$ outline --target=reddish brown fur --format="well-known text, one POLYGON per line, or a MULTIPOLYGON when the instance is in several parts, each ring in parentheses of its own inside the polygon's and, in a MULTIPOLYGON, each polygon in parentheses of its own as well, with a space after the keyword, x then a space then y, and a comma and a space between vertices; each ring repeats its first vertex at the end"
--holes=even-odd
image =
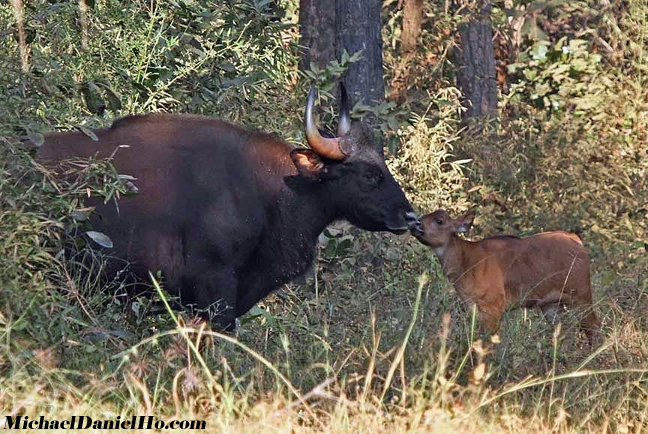
POLYGON ((592 308, 592 296, 590 280, 589 255, 577 235, 561 231, 546 232, 523 238, 507 236, 493 237, 474 242, 461 239, 455 234, 468 231, 475 215, 468 214, 454 220, 443 210, 438 210, 421 218, 423 227, 412 231, 419 241, 433 249, 440 261, 444 274, 453 284, 460 297, 468 303, 477 305, 481 326, 488 332, 497 332, 503 312, 510 306, 536 307, 541 309, 547 318, 554 315, 561 305, 582 309, 581 327, 591 342, 599 332, 599 321, 592 308))

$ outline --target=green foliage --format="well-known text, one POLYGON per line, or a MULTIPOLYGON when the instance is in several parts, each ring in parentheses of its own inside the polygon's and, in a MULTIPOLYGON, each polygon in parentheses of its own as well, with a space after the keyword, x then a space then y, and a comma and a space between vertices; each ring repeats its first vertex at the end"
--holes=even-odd
MULTIPOLYGON (((89 194, 100 196, 107 200, 129 192, 127 180, 117 175, 115 169, 105 162, 71 162, 66 167, 64 180, 60 180, 48 171, 35 165, 22 146, 4 139, 0 148, 0 231, 3 235, 0 244, 0 302, 2 306, 1 329, 8 346, 6 350, 23 355, 10 362, 21 364, 20 359, 28 356, 32 350, 59 344, 62 336, 75 335, 85 328, 97 325, 97 317, 112 316, 117 320, 122 320, 121 307, 114 304, 102 287, 111 288, 99 277, 103 264, 100 257, 83 248, 85 241, 81 238, 72 246, 70 235, 81 228, 76 224, 86 219, 89 209, 82 206, 82 199, 89 194), (72 259, 65 259, 64 250, 80 249, 72 259)), ((77 351, 94 350, 95 343, 85 341, 67 350, 70 355, 77 351)), ((1 369, 11 369, 10 364, 1 369)))
MULTIPOLYGON (((332 228, 328 228, 320 235, 320 245, 322 249, 321 255, 323 260, 339 262, 353 253, 351 249, 353 246, 354 237, 349 234, 345 234, 338 230, 332 228)), ((351 264, 355 264, 355 260, 352 258, 348 258, 352 261, 351 264)))
POLYGON ((411 125, 398 131, 403 144, 399 153, 388 162, 398 181, 410 195, 412 202, 420 208, 422 212, 428 212, 440 208, 466 210, 469 206, 466 190, 467 179, 465 173, 470 159, 459 159, 454 154, 455 143, 460 139, 458 126, 461 109, 459 101, 460 94, 454 87, 437 91, 434 101, 423 116, 414 115, 411 125))
POLYGON ((330 92, 335 91, 335 88, 340 79, 346 72, 349 66, 362 58, 362 52, 360 51, 350 56, 345 49, 340 60, 334 60, 330 62, 322 68, 318 67, 315 63, 311 63, 309 70, 303 71, 306 76, 311 79, 320 91, 330 92))
POLYGON ((517 62, 509 65, 509 73, 513 74, 510 94, 506 97, 518 101, 529 100, 539 108, 558 110, 571 110, 576 115, 585 115, 600 106, 611 89, 611 84, 606 76, 602 78, 601 54, 591 53, 586 40, 561 38, 555 45, 547 41, 540 41, 520 56, 517 62), (516 79, 515 73, 520 71, 520 77, 516 79))
MULTIPOLYGON (((363 52, 359 51, 350 56, 345 50, 342 54, 340 61, 335 60, 321 68, 314 64, 310 64, 310 69, 302 72, 318 87, 320 94, 320 106, 328 109, 321 118, 321 125, 333 125, 337 123, 337 113, 333 108, 338 104, 332 104, 341 78, 347 71, 350 65, 362 58, 363 52)), ((360 101, 350 108, 351 118, 361 120, 368 116, 375 120, 372 124, 378 127, 383 137, 387 138, 385 146, 394 154, 399 147, 399 138, 393 134, 404 122, 405 117, 410 113, 406 110, 399 108, 392 100, 371 106, 364 104, 360 101)), ((330 131, 336 131, 333 127, 330 131)))
POLYGON ((648 84, 645 72, 645 55, 639 47, 646 38, 646 28, 641 24, 636 2, 631 2, 626 10, 605 9, 594 12, 586 1, 570 4, 546 4, 548 15, 537 15, 533 18, 547 31, 545 39, 525 38, 526 48, 509 67, 510 91, 501 98, 501 124, 496 136, 488 134, 457 143, 457 147, 474 159, 475 165, 470 180, 476 184, 471 200, 482 203, 483 232, 529 233, 551 229, 565 229, 581 234, 595 254, 614 251, 633 261, 638 257, 627 245, 648 236, 648 225, 645 218, 645 205, 648 201, 646 132, 647 128, 645 113, 648 108, 644 90, 648 84), (598 27, 582 29, 588 18, 598 27), (627 56, 618 56, 627 50, 627 56))
MULTIPOLYGON (((340 79, 346 72, 349 66, 363 57, 361 52, 356 53, 350 57, 345 50, 340 61, 335 60, 330 62, 322 68, 313 63, 310 64, 310 69, 303 71, 303 75, 317 87, 319 98, 318 106, 319 104, 320 118, 319 127, 325 129, 328 125, 331 132, 337 131, 336 127, 337 123, 337 104, 335 100, 338 90, 340 79)), ((358 115, 354 107, 350 107, 353 118, 358 115)))
MULTIPOLYGON (((371 234, 336 225, 325 231, 314 270, 266 299, 245 316, 235 337, 211 332, 185 312, 178 313, 177 324, 167 315, 156 315, 149 297, 127 297, 123 282, 102 279, 105 259, 97 253, 85 221, 90 211, 81 203, 88 190, 107 201, 132 193, 132 186, 105 161, 70 162, 64 182, 36 166, 19 144, 2 142, 0 153, 0 402, 1 414, 54 415, 88 414, 100 418, 148 413, 164 417, 207 418, 209 430, 228 432, 264 431, 353 432, 602 432, 602 425, 616 432, 635 432, 645 418, 647 347, 646 205, 648 160, 646 141, 646 5, 639 0, 591 14, 582 2, 522 2, 547 42, 536 44, 540 32, 529 32, 520 48, 513 92, 504 95, 498 131, 475 137, 463 134, 458 91, 453 86, 452 45, 457 16, 441 2, 425 2, 422 40, 416 55, 404 60, 398 51, 401 14, 397 1, 385 1, 385 63, 389 83, 405 85, 405 98, 376 107, 355 106, 354 114, 377 113, 397 144, 387 163, 421 214, 442 206, 456 212, 478 205, 476 232, 525 234, 545 229, 578 230, 594 254, 593 283, 607 341, 600 349, 584 348, 568 314, 559 334, 531 310, 508 312, 502 328, 502 342, 481 340, 470 313, 452 291, 433 253, 410 237, 371 234), (424 272, 433 277, 428 281, 418 279, 424 272)), ((0 32, 0 133, 25 134, 36 144, 52 129, 90 129, 122 114, 153 110, 186 111, 210 114, 271 131, 297 142, 306 84, 296 70, 296 1, 241 0, 222 2, 179 0, 165 2, 99 0, 90 3, 90 48, 81 51, 76 2, 26 1, 32 72, 20 73, 15 39, 0 32)), ((305 74, 321 86, 324 108, 351 59, 305 74)), ((0 4, 1 29, 14 23, 9 3, 0 4)), ((332 108, 323 118, 333 120, 332 108)))
MULTIPOLYGON (((30 45, 32 62, 30 75, 22 79, 16 59, 17 48, 14 40, 6 37, 0 49, 0 99, 6 102, 0 108, 4 131, 24 131, 29 124, 41 131, 51 130, 54 126, 68 128, 82 123, 94 127, 104 123, 101 118, 108 111, 112 116, 149 111, 188 111, 216 115, 236 121, 245 120, 246 113, 255 113, 257 123, 278 126, 276 117, 266 119, 263 110, 247 110, 254 106, 276 114, 278 106, 289 103, 278 89, 290 89, 295 82, 296 46, 283 40, 293 25, 282 21, 277 8, 269 2, 239 1, 235 2, 179 1, 171 4, 134 0, 125 2, 110 0, 96 1, 90 11, 90 43, 87 51, 81 50, 79 29, 76 24, 77 4, 73 2, 51 2, 40 0, 27 3, 26 24, 33 39, 30 45)), ((6 24, 11 18, 10 4, 4 4, 0 15, 6 24)))

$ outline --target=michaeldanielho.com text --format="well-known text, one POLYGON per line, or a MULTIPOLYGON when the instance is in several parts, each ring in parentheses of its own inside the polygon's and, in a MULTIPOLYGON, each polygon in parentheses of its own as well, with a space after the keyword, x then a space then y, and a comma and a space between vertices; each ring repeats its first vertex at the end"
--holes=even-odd
POLYGON ((0 421, 0 427, 8 429, 47 429, 45 430, 55 429, 159 429, 206 430, 206 422, 203 420, 178 420, 164 421, 151 416, 132 416, 123 420, 118 416, 114 419, 94 419, 88 416, 73 416, 69 419, 59 420, 45 419, 44 415, 36 419, 29 419, 29 416, 6 416, 4 421, 0 421))

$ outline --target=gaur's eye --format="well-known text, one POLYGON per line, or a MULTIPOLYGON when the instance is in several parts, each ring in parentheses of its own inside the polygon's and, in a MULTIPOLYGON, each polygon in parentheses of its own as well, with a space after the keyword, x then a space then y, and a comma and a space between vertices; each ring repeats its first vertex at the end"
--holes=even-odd
POLYGON ((380 180, 382 176, 378 173, 373 171, 368 171, 364 173, 363 177, 365 182, 369 184, 373 185, 377 184, 380 180))
POLYGON ((438 217, 435 221, 436 224, 440 226, 441 225, 443 224, 443 220, 439 218, 438 217))

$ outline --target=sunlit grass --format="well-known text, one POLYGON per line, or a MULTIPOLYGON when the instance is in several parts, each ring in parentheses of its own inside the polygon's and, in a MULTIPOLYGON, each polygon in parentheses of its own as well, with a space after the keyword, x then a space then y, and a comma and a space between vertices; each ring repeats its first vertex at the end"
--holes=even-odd
MULTIPOLYGON (((209 431, 247 432, 251 427, 262 432, 416 432, 470 430, 480 432, 598 432, 606 426, 613 432, 645 425, 648 382, 646 295, 620 322, 607 302, 597 304, 604 321, 605 342, 599 348, 588 348, 566 314, 564 327, 552 330, 536 312, 507 313, 499 341, 483 339, 475 329, 475 320, 461 306, 445 281, 422 276, 436 267, 412 241, 358 234, 358 242, 371 241, 380 250, 396 244, 408 255, 382 265, 399 281, 398 291, 379 301, 372 297, 383 283, 361 284, 375 269, 363 275, 338 273, 336 285, 323 284, 315 301, 314 280, 289 288, 263 304, 267 313, 244 324, 236 335, 216 333, 183 314, 169 310, 171 322, 135 328, 140 338, 129 345, 124 339, 98 341, 93 344, 106 360, 97 364, 74 363, 75 369, 67 369, 66 346, 87 340, 83 328, 56 347, 44 348, 11 344, 12 322, 3 317, 3 376, 0 380, 0 409, 4 415, 46 416, 52 419, 81 414, 98 419, 154 414, 158 419, 205 419, 209 431), (345 283, 356 288, 353 297, 361 301, 351 306, 339 297, 345 283), (419 261, 418 270, 399 271, 410 261, 419 261), (407 305, 407 316, 394 315, 399 305, 407 305)), ((631 270, 606 292, 608 298, 621 300, 637 273, 631 270)), ((377 252, 350 252, 362 263, 377 252)), ((97 320, 98 326, 107 329, 120 325, 97 320)), ((602 295, 595 283, 597 299, 602 295)))
MULTIPOLYGON (((588 348, 572 314, 564 314, 559 328, 553 329, 538 312, 522 310, 506 312, 498 339, 480 335, 472 312, 465 308, 442 275, 433 253, 408 236, 366 234, 340 224, 326 236, 313 271, 259 303, 234 334, 220 334, 186 313, 164 308, 169 296, 153 282, 152 298, 130 293, 119 280, 107 282, 100 276, 106 260, 83 244, 85 227, 70 225, 88 187, 107 198, 120 193, 123 184, 103 161, 69 167, 80 176, 63 183, 36 167, 21 147, 8 139, 0 142, 0 415, 57 418, 83 415, 101 419, 149 414, 161 419, 205 419, 208 432, 423 433, 483 432, 488 433, 646 433, 648 429, 648 262, 646 258, 646 70, 647 10, 645 1, 624 2, 622 14, 603 7, 604 21, 596 32, 612 47, 602 73, 593 79, 612 83, 615 91, 594 108, 597 117, 527 110, 522 104, 503 113, 497 137, 465 139, 460 124, 460 99, 448 76, 452 17, 426 16, 435 23, 421 35, 425 45, 409 79, 415 101, 399 109, 416 111, 396 132, 401 150, 387 161, 418 210, 478 208, 477 234, 536 232, 547 228, 580 229, 593 258, 593 291, 605 338, 599 347, 588 348)), ((90 51, 77 51, 76 3, 46 2, 27 2, 53 14, 46 19, 30 19, 34 76, 20 76, 13 38, 5 34, 0 45, 1 132, 7 136, 109 124, 111 117, 144 110, 190 111, 217 115, 299 141, 304 81, 298 79, 296 45, 282 40, 285 24, 271 11, 260 13, 242 2, 233 10, 218 2, 189 2, 183 9, 144 1, 140 14, 122 9, 119 2, 101 2, 92 12, 90 51), (121 95, 121 109, 114 105, 102 116, 81 89, 88 80, 98 83, 100 103, 121 95)), ((387 65, 398 63, 397 40, 385 45, 387 65)), ((10 30, 12 17, 9 3, 0 5, 0 18, 10 30)), ((388 22, 389 36, 397 39, 398 17, 388 22)), ((284 1, 294 11, 298 2, 284 1)))

